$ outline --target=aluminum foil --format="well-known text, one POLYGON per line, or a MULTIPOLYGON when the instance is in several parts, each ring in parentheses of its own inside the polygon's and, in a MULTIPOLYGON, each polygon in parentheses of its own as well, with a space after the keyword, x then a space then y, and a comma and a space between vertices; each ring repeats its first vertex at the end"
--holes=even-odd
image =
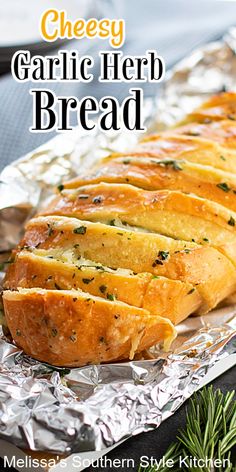
MULTIPOLYGON (((65 454, 86 451, 101 450, 133 435, 156 428, 161 422, 174 413, 177 409, 198 387, 201 381, 212 366, 236 352, 236 306, 230 306, 201 317, 190 318, 178 326, 178 336, 170 353, 164 354, 156 349, 151 352, 149 358, 131 362, 92 366, 72 370, 56 368, 38 362, 25 355, 0 332, 0 437, 22 448, 65 454)), ((124 133, 104 135, 97 132, 93 134, 82 133, 75 130, 69 134, 62 135, 4 169, 0 177, 0 251, 3 262, 9 250, 19 241, 26 220, 39 208, 46 203, 56 185, 62 180, 75 176, 79 170, 89 168, 97 159, 115 151, 129 150, 137 143, 139 136, 134 133, 124 133)), ((149 130, 159 130, 171 125, 213 93, 228 89, 236 90, 236 29, 232 28, 222 41, 211 43, 195 52, 175 67, 168 77, 157 100, 146 100, 144 110, 149 130)))

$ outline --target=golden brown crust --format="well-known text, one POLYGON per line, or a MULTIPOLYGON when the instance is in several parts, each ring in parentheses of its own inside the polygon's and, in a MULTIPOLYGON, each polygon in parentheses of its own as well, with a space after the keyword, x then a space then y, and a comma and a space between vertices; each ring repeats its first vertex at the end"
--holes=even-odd
POLYGON ((26 251, 21 251, 16 258, 15 262, 10 265, 8 271, 3 288, 14 290, 19 287, 26 288, 38 287, 52 290, 57 289, 63 290, 80 289, 88 292, 93 295, 108 299, 113 299, 124 302, 128 304, 149 310, 152 313, 169 319, 175 324, 180 322, 192 313, 196 312, 202 304, 202 299, 198 291, 190 284, 175 280, 168 279, 164 277, 155 277, 149 273, 134 274, 129 271, 122 271, 112 270, 107 268, 101 269, 87 265, 80 260, 67 262, 65 255, 60 258, 56 259, 52 256, 50 251, 45 251, 40 255, 26 251))
POLYGON ((100 167, 93 172, 74 179, 64 184, 64 188, 68 189, 81 187, 87 184, 94 184, 102 182, 113 183, 127 183, 148 190, 158 190, 162 189, 177 190, 187 193, 192 193, 204 198, 217 202, 236 212, 236 176, 211 167, 189 162, 166 160, 161 160, 150 158, 131 157, 127 159, 119 157, 110 160, 104 165, 100 164, 100 167))
POLYGON ((160 191, 147 191, 125 184, 111 184, 101 183, 99 184, 89 185, 73 191, 65 190, 52 201, 44 215, 73 216, 85 220, 109 224, 109 222, 118 218, 124 224, 139 227, 177 239, 187 241, 193 241, 199 244, 210 244, 220 250, 236 265, 236 214, 222 206, 214 202, 181 192, 164 190, 160 191))
POLYGON ((229 120, 236 121, 236 94, 233 92, 227 92, 212 96, 209 100, 205 102, 191 113, 187 116, 183 123, 187 123, 192 121, 205 122, 203 121, 214 120, 214 121, 227 119, 229 120))
MULTIPOLYGON (((202 130, 202 138, 200 135, 200 131, 201 127, 206 127, 210 125, 197 124, 195 127, 189 125, 181 128, 179 128, 179 135, 178 133, 178 129, 175 129, 171 132, 149 136, 133 151, 131 155, 139 155, 145 157, 155 157, 159 159, 164 159, 169 158, 177 160, 185 160, 191 162, 210 166, 228 172, 235 172, 236 164, 236 151, 220 144, 221 143, 214 142, 214 133, 212 133, 213 137, 209 136, 204 138, 204 133, 202 130), (187 134, 192 132, 196 134, 196 136, 191 136, 187 134), (183 132, 185 128, 186 133, 183 132)), ((223 122, 216 122, 219 124, 223 122)))
MULTIPOLYGON (((170 136, 172 133, 185 136, 195 137, 200 140, 201 139, 206 139, 220 144, 222 148, 226 150, 231 152, 231 156, 235 156, 236 146, 236 121, 230 120, 222 120, 218 121, 211 121, 206 123, 202 123, 192 122, 183 126, 175 128, 170 131, 166 131, 162 134, 165 136, 170 136)), ((235 166, 233 170, 235 173, 235 166)))
POLYGON ((90 363, 106 362, 124 358, 132 358, 134 354, 140 352, 158 342, 163 341, 170 342, 175 336, 175 331, 171 322, 163 318, 151 314, 146 310, 137 308, 118 302, 113 302, 76 291, 67 291, 35 289, 23 289, 19 292, 5 291, 3 295, 3 301, 6 319, 10 330, 18 346, 35 358, 54 365, 63 366, 78 366, 90 363))
POLYGON ((60 251, 72 250, 76 256, 80 256, 109 267, 130 269, 136 272, 149 272, 155 275, 160 275, 171 279, 184 281, 196 286, 205 302, 202 312, 212 308, 234 290, 236 273, 233 265, 226 257, 217 250, 208 246, 199 246, 194 243, 176 240, 153 233, 132 231, 122 228, 96 223, 86 222, 72 218, 52 216, 50 217, 38 217, 28 223, 25 235, 20 246, 35 247, 39 249, 56 249, 60 251))

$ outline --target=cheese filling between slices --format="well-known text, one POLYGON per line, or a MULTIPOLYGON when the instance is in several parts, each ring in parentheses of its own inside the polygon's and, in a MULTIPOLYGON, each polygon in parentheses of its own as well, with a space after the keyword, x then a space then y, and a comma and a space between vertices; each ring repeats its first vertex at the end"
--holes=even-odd
POLYGON ((119 268, 117 269, 113 269, 107 266, 100 264, 88 259, 85 259, 82 255, 78 260, 75 250, 71 249, 65 250, 57 249, 50 249, 50 251, 46 250, 35 249, 31 252, 37 256, 43 257, 56 260, 63 263, 63 262, 75 265, 83 271, 83 267, 90 267, 95 268, 104 272, 113 273, 121 275, 125 275, 129 276, 134 274, 134 272, 128 269, 119 268))

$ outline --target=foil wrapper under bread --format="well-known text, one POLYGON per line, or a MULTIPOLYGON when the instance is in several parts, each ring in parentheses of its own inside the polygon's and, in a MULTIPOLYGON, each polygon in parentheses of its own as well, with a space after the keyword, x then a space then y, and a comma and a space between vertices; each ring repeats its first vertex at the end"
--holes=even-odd
MULTIPOLYGON (((212 366, 236 352, 236 305, 213 311, 203 317, 191 317, 178 326, 178 336, 172 347, 172 352, 165 354, 157 349, 153 349, 149 360, 136 360, 132 362, 92 366, 70 370, 57 368, 40 363, 25 355, 0 332, 0 437, 22 448, 62 454, 103 449, 131 436, 158 427, 162 421, 174 413, 180 405, 196 391, 201 381, 212 366)), ((18 242, 26 222, 36 210, 46 203, 55 185, 78 174, 78 170, 89 168, 97 160, 113 151, 120 152, 131 149, 138 141, 140 135, 124 132, 106 135, 100 133, 88 134, 75 130, 69 134, 59 136, 28 155, 5 168, 0 176, 0 249, 2 261, 6 260, 6 254, 18 242)), ((146 100, 144 109, 148 131, 159 130, 172 125, 213 93, 236 89, 236 29, 232 28, 221 41, 211 43, 194 52, 180 63, 170 72, 156 100, 146 100)))

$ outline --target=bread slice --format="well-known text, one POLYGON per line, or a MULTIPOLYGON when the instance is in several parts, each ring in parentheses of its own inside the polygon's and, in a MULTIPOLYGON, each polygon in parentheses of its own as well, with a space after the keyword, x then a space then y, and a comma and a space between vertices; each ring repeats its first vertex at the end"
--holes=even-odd
POLYGON ((76 257, 81 256, 97 263, 114 269, 121 268, 129 269, 137 273, 142 272, 147 272, 172 279, 190 283, 196 287, 204 300, 204 305, 201 309, 203 313, 210 309, 236 289, 236 272, 232 263, 222 254, 217 250, 207 245, 201 246, 194 243, 172 239, 161 235, 143 231, 139 231, 123 228, 85 221, 73 218, 52 216, 48 217, 39 217, 32 220, 28 223, 24 237, 19 246, 18 250, 27 248, 54 249, 59 255, 67 250, 72 250, 76 257))
POLYGON ((19 289, 19 291, 4 291, 3 296, 3 305, 8 326, 12 336, 18 346, 27 354, 41 361, 60 366, 79 366, 91 363, 107 362, 120 359, 128 358, 132 359, 135 354, 159 342, 163 342, 167 349, 177 333, 170 321, 164 318, 151 314, 146 310, 131 306, 117 301, 113 302, 79 291, 34 289, 19 289))
POLYGON ((236 266, 236 214, 216 203, 193 195, 188 195, 181 192, 164 190, 158 191, 146 191, 127 184, 115 184, 99 183, 101 184, 90 185, 74 190, 63 190, 51 203, 43 214, 48 215, 73 216, 81 219, 109 224, 111 220, 119 218, 122 224, 136 226, 174 238, 187 241, 193 241, 199 244, 210 244, 222 251, 236 266))
MULTIPOLYGON (((156 157, 159 159, 164 159, 169 158, 177 160, 186 160, 186 161, 210 166, 227 172, 235 172, 236 168, 236 155, 235 151, 222 146, 218 143, 206 138, 201 137, 184 135, 184 134, 179 135, 173 130, 172 132, 154 135, 146 137, 144 141, 140 143, 131 155, 139 155, 143 157, 156 157)), ((126 157, 129 158, 128 154, 126 157)))
POLYGON ((131 157, 128 159, 119 157, 109 160, 104 166, 101 162, 98 169, 92 173, 80 176, 64 184, 64 189, 77 188, 89 184, 93 184, 102 182, 113 183, 127 183, 144 189, 151 190, 167 189, 172 190, 179 190, 186 193, 192 193, 202 197, 219 203, 236 212, 236 176, 212 167, 189 162, 178 161, 174 160, 162 160, 151 158, 131 157))
POLYGON ((203 122, 206 121, 213 120, 213 121, 229 119, 235 122, 236 118, 236 93, 232 92, 225 92, 212 96, 209 100, 205 102, 186 117, 181 123, 187 123, 193 121, 203 122))
MULTIPOLYGON (((231 120, 209 121, 209 119, 207 123, 202 123, 192 122, 183 126, 175 128, 169 131, 166 131, 161 135, 168 136, 173 134, 193 137, 197 137, 197 139, 206 139, 214 142, 219 144, 222 148, 228 152, 230 151, 232 156, 235 156, 236 150, 236 121, 231 120)), ((234 171, 235 173, 235 166, 234 171)))
POLYGON ((114 270, 107 267, 101 268, 90 261, 75 258, 70 251, 56 256, 53 251, 36 250, 34 252, 22 251, 18 254, 14 263, 10 264, 4 284, 4 288, 14 290, 20 287, 25 288, 39 287, 40 288, 65 290, 78 289, 85 290, 93 295, 112 300, 118 300, 148 310, 152 313, 170 319, 175 325, 198 310, 202 304, 202 299, 198 291, 191 284, 156 276, 149 273, 136 274, 126 269, 120 269, 114 270))

